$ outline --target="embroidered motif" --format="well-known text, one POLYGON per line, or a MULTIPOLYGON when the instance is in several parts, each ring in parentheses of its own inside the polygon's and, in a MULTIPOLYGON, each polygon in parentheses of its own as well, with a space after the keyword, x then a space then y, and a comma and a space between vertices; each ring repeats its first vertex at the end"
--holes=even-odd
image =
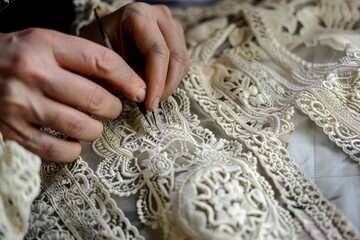
MULTIPOLYGON (((138 231, 117 207, 110 194, 123 198, 131 196, 136 197, 136 207, 140 222, 152 228, 162 228, 163 239, 197 239, 202 238, 225 239, 360 239, 357 232, 339 210, 327 200, 294 161, 285 147, 286 139, 294 130, 292 120, 295 106, 323 128, 325 134, 355 161, 359 162, 359 74, 360 54, 352 34, 358 30, 359 3, 355 1, 344 2, 321 0, 316 2, 308 0, 280 1, 258 1, 254 6, 252 1, 224 0, 215 5, 199 8, 174 8, 173 13, 187 31, 187 40, 192 63, 190 71, 174 94, 160 104, 157 117, 161 132, 151 131, 133 103, 123 99, 123 113, 116 120, 103 120, 104 132, 91 146, 101 159, 94 173, 81 158, 69 165, 44 164, 42 168, 42 192, 33 204, 28 238, 44 237, 73 239, 82 237, 142 239, 138 231), (299 49, 323 47, 333 54, 331 61, 319 62, 309 60, 299 49), (348 36, 336 35, 337 31, 347 30, 348 36)), ((83 10, 93 4, 102 4, 109 9, 115 5, 97 1, 86 2, 75 0, 76 6, 83 10)), ((86 14, 77 19, 88 20, 92 17, 86 14)))

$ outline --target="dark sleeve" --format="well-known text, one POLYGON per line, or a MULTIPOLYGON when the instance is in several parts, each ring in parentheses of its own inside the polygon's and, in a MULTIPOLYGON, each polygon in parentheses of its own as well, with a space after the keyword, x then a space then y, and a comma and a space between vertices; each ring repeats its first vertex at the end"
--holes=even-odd
POLYGON ((31 27, 37 27, 48 28, 71 34, 72 23, 75 17, 75 13, 73 4, 73 0, 13 0, 4 7, 4 0, 0 0, 3 8, 0 12, 0 32, 8 32, 15 31, 31 27))

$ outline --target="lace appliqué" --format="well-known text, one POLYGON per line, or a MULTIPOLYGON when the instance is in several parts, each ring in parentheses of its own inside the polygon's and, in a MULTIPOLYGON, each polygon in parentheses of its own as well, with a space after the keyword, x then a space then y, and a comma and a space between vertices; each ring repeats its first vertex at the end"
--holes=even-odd
MULTIPOLYGON (((359 162, 359 110, 358 91, 359 53, 359 49, 355 44, 356 34, 346 33, 346 37, 333 33, 338 28, 343 27, 347 30, 356 30, 357 26, 354 19, 360 14, 358 11, 352 11, 344 26, 342 18, 336 18, 330 23, 329 15, 324 12, 324 8, 336 6, 343 10, 357 3, 353 2, 331 4, 321 1, 318 6, 312 4, 308 1, 294 1, 280 4, 270 1, 264 1, 256 8, 243 3, 242 10, 238 12, 237 22, 229 23, 211 34, 187 40, 202 39, 189 50, 193 59, 203 64, 210 64, 210 68, 203 68, 204 76, 214 74, 220 76, 221 81, 212 83, 227 97, 226 101, 234 103, 234 107, 239 106, 240 118, 252 126, 257 126, 264 129, 269 127, 279 137, 288 135, 293 129, 292 124, 288 120, 292 117, 293 106, 297 107, 323 128, 325 133, 354 160, 359 162), (324 57, 328 62, 314 62, 318 59, 303 59, 292 52, 303 45, 316 54, 316 46, 324 51, 334 53, 329 57, 324 57), (313 24, 315 16, 328 24, 324 26, 313 24), (279 22, 278 14, 283 11, 289 20, 279 22), (235 77, 241 79, 238 86, 231 80, 226 79, 235 77), (275 64, 262 64, 272 60, 275 64), (213 66, 214 61, 220 65, 213 66), (324 46, 331 47, 327 50, 324 46), (257 116, 256 122, 253 116, 257 116), (317 36, 313 34, 319 32, 317 36)), ((207 26, 212 29, 212 22, 202 22, 202 27, 207 26)))
POLYGON ((40 180, 39 171, 41 162, 39 157, 26 150, 15 142, 9 141, 3 142, 2 136, 0 132, 0 216, 0 239, 23 239, 27 231, 31 205, 37 194, 40 188, 40 180))
POLYGON ((104 158, 105 163, 98 166, 97 173, 100 179, 116 194, 123 197, 139 192, 137 204, 140 221, 154 228, 161 226, 164 232, 164 239, 196 239, 200 237, 211 237, 217 239, 230 239, 236 236, 240 238, 283 238, 290 239, 302 235, 345 236, 355 237, 356 233, 347 225, 341 225, 345 220, 338 211, 327 201, 287 154, 286 150, 274 135, 250 132, 228 107, 228 103, 210 100, 201 86, 207 86, 204 82, 200 84, 198 75, 193 73, 183 80, 187 89, 224 129, 226 135, 234 137, 239 140, 217 139, 208 129, 201 127, 198 117, 190 113, 190 102, 185 91, 178 89, 174 95, 162 103, 158 116, 161 132, 156 132, 146 126, 141 130, 144 120, 131 103, 124 104, 124 115, 113 121, 105 121, 103 136, 93 143, 94 150, 104 158), (259 169, 267 169, 268 174, 259 175, 259 169), (282 197, 275 195, 273 191, 280 192, 282 197), (318 214, 322 216, 322 220, 317 219, 318 214), (278 183, 273 185, 269 179, 278 183), (292 206, 286 208, 280 206, 292 206))
POLYGON ((42 186, 42 190, 31 206, 30 227, 26 237, 28 239, 143 239, 139 234, 136 228, 132 226, 121 210, 117 208, 116 203, 111 199, 109 194, 106 190, 99 182, 97 178, 92 171, 80 157, 74 163, 66 165, 62 165, 51 163, 43 163, 41 170, 42 186))
MULTIPOLYGON (((333 62, 323 64, 306 62, 277 41, 277 32, 271 33, 271 23, 266 17, 272 14, 272 8, 250 6, 246 1, 241 2, 228 0, 218 6, 236 6, 236 8, 216 8, 174 10, 175 16, 180 18, 188 31, 187 40, 191 47, 189 51, 192 61, 192 70, 183 80, 183 87, 167 100, 161 103, 157 116, 161 131, 157 132, 148 127, 141 115, 131 103, 125 102, 123 114, 116 120, 104 122, 104 134, 92 144, 95 152, 104 158, 96 172, 100 179, 109 190, 121 197, 138 194, 137 207, 140 221, 154 228, 159 227, 163 229, 165 239, 197 239, 201 237, 218 239, 243 238, 291 238, 359 239, 357 232, 338 210, 324 198, 318 189, 295 163, 283 144, 293 129, 291 120, 294 110, 294 102, 308 104, 304 98, 299 102, 297 97, 321 86, 330 71, 338 66, 349 72, 358 67, 355 57, 344 56, 333 62), (187 20, 184 16, 204 9, 205 14, 194 14, 187 20), (191 30, 192 23, 197 26, 191 30)), ((357 108, 357 96, 355 90, 348 95, 341 91, 341 99, 351 98, 355 99, 346 111, 353 112, 357 108)), ((293 1, 294 7, 289 9, 298 10, 309 6, 303 1, 293 1)), ((340 74, 338 80, 344 76, 349 81, 356 79, 355 75, 340 74)), ((296 32, 296 19, 287 27, 296 32)), ((333 130, 343 137, 347 132, 333 130)), ((332 40, 332 45, 341 46, 332 40)), ((357 148, 355 143, 352 150, 357 148)))
MULTIPOLYGON (((254 30, 254 34, 259 43, 276 62, 289 73, 292 79, 303 86, 304 91, 294 91, 295 95, 296 106, 305 113, 320 126, 329 137, 335 143, 356 162, 360 161, 359 129, 360 125, 359 111, 360 107, 359 96, 359 74, 360 52, 358 47, 350 42, 341 37, 330 36, 319 34, 320 37, 313 36, 313 40, 311 44, 305 30, 308 25, 304 25, 304 34, 302 43, 308 46, 314 46, 319 47, 326 45, 332 47, 332 52, 337 53, 338 57, 329 58, 333 62, 320 63, 316 63, 300 58, 283 47, 279 43, 272 33, 269 32, 270 27, 267 20, 270 19, 268 14, 262 14, 263 18, 255 11, 250 11, 245 14, 254 30)), ((335 29, 342 26, 354 30, 356 26, 350 18, 348 24, 343 25, 340 19, 338 25, 335 20, 330 24, 329 16, 323 11, 324 5, 329 6, 323 0, 319 6, 318 17, 323 19, 330 25, 320 31, 325 32, 328 28, 335 29)), ((341 9, 345 9, 349 6, 342 6, 340 3, 335 5, 341 9)), ((352 12, 354 16, 359 16, 360 12, 352 12)), ((302 13, 307 12, 303 8, 302 13)), ((354 4, 352 1, 347 4, 354 4)))
MULTIPOLYGON (((360 239, 356 231, 337 208, 324 198, 318 189, 295 163, 284 146, 287 137, 293 130, 291 119, 295 107, 299 108, 324 129, 325 133, 355 160, 359 160, 359 91, 358 82, 359 54, 350 38, 344 40, 325 34, 340 27, 350 30, 357 29, 356 18, 358 12, 354 9, 348 17, 343 14, 343 5, 334 2, 298 0, 292 1, 261 1, 254 7, 250 1, 225 0, 215 6, 173 10, 174 16, 180 19, 187 32, 187 40, 192 63, 191 71, 183 80, 183 85, 170 97, 161 103, 156 115, 161 131, 151 129, 133 103, 124 100, 122 116, 114 120, 104 120, 104 133, 92 145, 94 151, 103 158, 96 170, 97 177, 81 158, 69 165, 46 164, 42 166, 42 191, 32 206, 29 231, 26 238, 63 239, 93 238, 100 239, 142 239, 137 230, 117 207, 109 193, 122 197, 137 195, 136 206, 140 221, 151 228, 162 228, 164 239, 197 239, 201 238, 224 239, 302 239, 360 239), (319 44, 336 49, 340 56, 327 63, 315 63, 299 57, 296 52, 300 46, 313 47, 319 44), (327 11, 339 13, 340 19, 332 19, 327 11), (273 17, 285 12, 286 21, 273 17), (323 19, 322 23, 313 24, 313 18, 323 19), (323 33, 313 39, 314 30, 323 33)), ((90 1, 89 5, 82 1, 75 1, 79 11, 88 14, 83 20, 91 18, 91 8, 100 1, 90 1)), ((346 6, 357 6, 355 2, 347 1, 346 6)), ((104 2, 104 9, 110 9, 110 5, 104 2)))
POLYGON ((161 131, 157 134, 149 128, 145 128, 144 134, 135 138, 128 134, 123 134, 126 129, 137 129, 142 123, 139 113, 130 115, 131 107, 124 109, 124 116, 120 116, 116 121, 106 121, 103 136, 93 143, 95 151, 107 158, 98 167, 97 173, 100 178, 114 193, 120 196, 127 196, 139 191, 139 198, 137 205, 140 220, 144 223, 153 227, 163 227, 165 239, 180 239, 188 237, 195 239, 199 237, 214 237, 218 239, 227 239, 235 236, 248 238, 269 235, 276 237, 292 238, 296 233, 289 213, 280 207, 276 200, 269 184, 256 171, 256 160, 251 153, 243 152, 243 147, 240 143, 223 139, 217 140, 209 130, 201 127, 198 118, 190 113, 189 100, 183 90, 178 89, 177 93, 167 101, 162 102, 158 117, 161 131), (128 119, 129 115, 134 117, 128 119), (113 149, 114 143, 117 147, 113 149))
POLYGON ((358 74, 356 71, 355 74, 346 75, 342 76, 338 74, 330 75, 328 81, 324 81, 322 88, 317 88, 299 93, 296 99, 297 106, 313 120, 318 125, 323 128, 324 132, 328 135, 330 139, 340 147, 354 160, 360 163, 360 120, 359 116, 360 108, 360 92, 359 88, 360 84, 358 74))

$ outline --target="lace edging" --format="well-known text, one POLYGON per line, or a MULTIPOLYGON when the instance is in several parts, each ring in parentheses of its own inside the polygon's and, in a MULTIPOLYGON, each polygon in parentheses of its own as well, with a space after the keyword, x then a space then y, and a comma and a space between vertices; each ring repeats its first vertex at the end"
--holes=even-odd
POLYGON ((0 238, 9 239, 22 239, 28 230, 28 225, 30 213, 30 208, 33 201, 37 195, 40 188, 40 179, 39 172, 41 161, 38 156, 26 150, 14 141, 7 141, 3 142, 2 135, 0 132, 0 216, 0 238))
POLYGON ((63 238, 70 239, 75 238, 98 239, 144 239, 140 236, 136 227, 131 224, 124 214, 121 209, 119 209, 107 190, 103 187, 94 173, 80 157, 73 164, 61 165, 53 163, 43 163, 41 174, 42 180, 42 191, 32 205, 31 222, 31 226, 26 237, 29 239, 50 237, 51 239, 56 238, 63 238))

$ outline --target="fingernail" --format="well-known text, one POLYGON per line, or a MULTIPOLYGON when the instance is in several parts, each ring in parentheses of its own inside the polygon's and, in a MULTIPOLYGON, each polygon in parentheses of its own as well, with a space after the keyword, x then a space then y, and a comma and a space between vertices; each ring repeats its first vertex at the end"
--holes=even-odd
POLYGON ((141 88, 138 90, 137 99, 139 102, 143 102, 145 100, 146 94, 146 90, 145 88, 141 88))
POLYGON ((153 100, 152 104, 152 108, 154 108, 151 110, 156 111, 157 110, 159 102, 159 97, 157 97, 153 100))

